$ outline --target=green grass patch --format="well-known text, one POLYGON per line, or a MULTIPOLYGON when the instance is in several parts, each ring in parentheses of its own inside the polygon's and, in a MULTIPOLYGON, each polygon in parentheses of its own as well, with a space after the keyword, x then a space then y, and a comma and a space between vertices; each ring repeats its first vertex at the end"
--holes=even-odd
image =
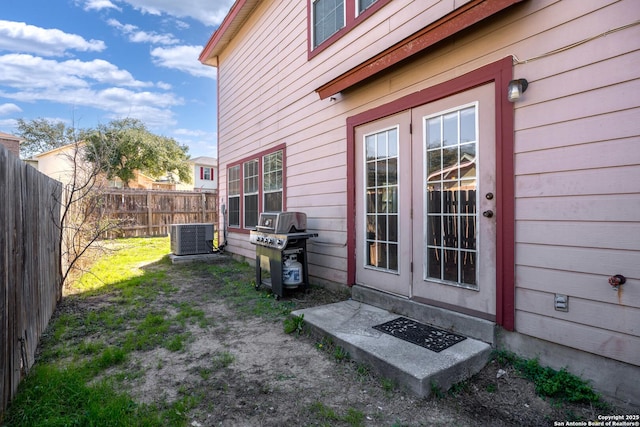
POLYGON ((557 371, 551 368, 541 366, 537 359, 523 359, 511 352, 505 351, 498 351, 494 353, 495 360, 502 366, 510 365, 514 367, 523 377, 530 380, 534 383, 536 392, 540 396, 553 398, 561 402, 582 403, 591 404, 600 409, 606 409, 609 405, 602 400, 601 396, 593 391, 587 382, 563 369, 557 371))
POLYGON ((224 351, 220 352, 216 352, 213 357, 212 362, 212 367, 217 370, 220 369, 225 368, 231 365, 235 360, 235 356, 229 352, 224 351))
POLYGON ((61 369, 48 365, 36 365, 29 375, 20 386, 19 391, 6 414, 4 422, 12 426, 83 426, 98 425, 121 426, 159 426, 164 425, 156 412, 146 410, 144 406, 138 405, 125 394, 117 393, 109 382, 105 381, 88 385, 85 371, 71 368, 61 369))
MULTIPOLYGON (((73 287, 77 290, 94 294, 109 291, 109 287, 117 284, 124 289, 133 287, 140 282, 140 277, 148 273, 144 270, 151 265, 157 263, 161 264, 168 263, 168 254, 170 250, 170 240, 166 237, 161 238, 143 238, 121 239, 111 242, 107 246, 107 255, 99 258, 93 265, 88 273, 83 275, 73 287)), ((148 281, 151 276, 147 276, 144 280, 148 281)), ((164 277, 161 273, 159 278, 164 277)))
POLYGON ((321 425, 331 426, 338 422, 342 422, 354 427, 364 426, 364 421, 365 417, 363 412, 349 407, 346 414, 341 415, 335 412, 335 410, 321 402, 315 402, 309 406, 309 411, 320 421, 325 423, 321 425))

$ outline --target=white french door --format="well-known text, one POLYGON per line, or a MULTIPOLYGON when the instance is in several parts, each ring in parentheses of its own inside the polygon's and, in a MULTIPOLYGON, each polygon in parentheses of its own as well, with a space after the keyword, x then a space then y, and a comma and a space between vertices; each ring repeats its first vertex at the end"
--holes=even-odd
POLYGON ((495 316, 496 309, 495 234, 495 170, 495 128, 494 87, 491 83, 357 127, 356 136, 356 282, 379 290, 489 318, 495 316))

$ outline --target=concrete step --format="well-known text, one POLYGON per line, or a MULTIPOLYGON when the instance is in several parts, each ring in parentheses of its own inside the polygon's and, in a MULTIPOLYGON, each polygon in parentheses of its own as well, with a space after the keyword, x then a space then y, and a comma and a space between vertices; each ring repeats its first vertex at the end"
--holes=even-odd
POLYGON ((397 318, 398 314, 354 300, 349 300, 295 311, 291 314, 298 316, 304 315, 305 325, 315 334, 331 337, 335 345, 340 346, 345 349, 353 360, 367 364, 379 375, 390 380, 419 396, 426 397, 437 387, 440 391, 446 391, 454 384, 469 378, 483 368, 489 360, 491 349, 489 344, 472 338, 468 338, 438 353, 379 331, 372 327, 397 318))

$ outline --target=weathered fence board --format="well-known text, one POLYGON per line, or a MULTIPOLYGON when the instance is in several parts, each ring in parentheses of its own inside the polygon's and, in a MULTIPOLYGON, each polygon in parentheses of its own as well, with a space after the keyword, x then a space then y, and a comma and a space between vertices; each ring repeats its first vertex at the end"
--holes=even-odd
POLYGON ((0 359, 0 419, 10 400, 14 395, 21 380, 33 364, 37 344, 61 296, 60 229, 60 205, 55 201, 60 200, 62 189, 60 183, 42 174, 9 153, 4 146, 0 146, 0 359))
POLYGON ((123 223, 117 232, 109 233, 108 238, 122 237, 159 236, 169 234, 171 224, 198 223, 217 223, 218 216, 217 209, 217 192, 199 192, 114 189, 102 190, 101 216, 123 223))

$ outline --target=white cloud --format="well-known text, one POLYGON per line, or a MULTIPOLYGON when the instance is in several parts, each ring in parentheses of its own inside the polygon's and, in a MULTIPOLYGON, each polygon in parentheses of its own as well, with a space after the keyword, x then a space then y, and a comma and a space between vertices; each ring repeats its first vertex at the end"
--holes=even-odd
POLYGON ((121 11, 122 9, 118 7, 109 0, 87 0, 84 4, 83 10, 88 11, 94 10, 99 11, 105 9, 115 9, 121 11))
POLYGON ((5 129, 15 129, 13 128, 15 128, 17 124, 17 120, 15 119, 6 119, 4 120, 0 119, 0 130, 1 132, 4 128, 6 133, 12 134, 13 131, 9 131, 5 129))
POLYGON ((11 114, 21 112, 23 111, 20 107, 15 104, 11 103, 7 103, 3 104, 0 104, 0 116, 8 115, 11 114))
POLYGON ((174 134, 184 136, 198 137, 202 137, 207 135, 210 133, 202 130, 196 130, 180 128, 174 130, 174 134))
POLYGON ((202 46, 190 46, 184 45, 175 47, 165 48, 160 47, 152 49, 151 54, 154 64, 167 68, 179 70, 190 74, 197 77, 204 77, 214 79, 216 78, 216 69, 209 67, 205 67, 197 60, 202 50, 202 46))
POLYGON ((107 47, 103 41, 92 39, 88 41, 79 35, 66 33, 57 29, 46 29, 27 24, 23 22, 19 22, 0 20, 0 51, 3 50, 15 52, 27 52, 47 56, 60 56, 64 54, 69 50, 82 51, 102 51, 107 47))
POLYGON ((189 146, 189 153, 192 158, 200 156, 205 156, 216 157, 217 149, 217 132, 213 132, 196 129, 188 129, 180 128, 174 130, 172 132, 176 139, 181 143, 189 146))
POLYGON ((216 26, 220 24, 233 4, 233 0, 182 0, 178 1, 174 0, 120 0, 120 2, 125 3, 145 13, 156 15, 160 15, 165 14, 179 18, 189 17, 201 22, 208 26, 216 26))
POLYGON ((9 54, 0 57, 0 67, 3 71, 0 75, 0 97, 21 102, 49 102, 76 107, 92 107, 106 112, 109 118, 135 117, 149 124, 166 125, 176 123, 171 108, 184 103, 182 99, 169 92, 155 92, 139 89, 155 87, 154 83, 135 80, 128 71, 122 70, 106 61, 102 60, 87 61, 71 60, 59 62, 29 55, 9 54), (27 74, 30 79, 23 79, 27 74))
POLYGON ((134 87, 150 87, 153 83, 136 80, 128 71, 120 69, 116 66, 104 60, 96 59, 91 61, 69 60, 61 62, 25 54, 8 54, 0 56, 0 68, 4 71, 0 75, 0 85, 23 89, 28 88, 45 88, 54 85, 61 89, 67 88, 86 87, 92 82, 96 83, 134 87), (30 76, 26 80, 25 76, 30 76))
POLYGON ((180 42, 171 33, 164 34, 160 34, 153 32, 147 32, 139 30, 137 26, 129 24, 123 24, 115 19, 108 19, 107 24, 121 31, 124 35, 128 36, 129 41, 136 43, 150 43, 168 45, 180 42))

